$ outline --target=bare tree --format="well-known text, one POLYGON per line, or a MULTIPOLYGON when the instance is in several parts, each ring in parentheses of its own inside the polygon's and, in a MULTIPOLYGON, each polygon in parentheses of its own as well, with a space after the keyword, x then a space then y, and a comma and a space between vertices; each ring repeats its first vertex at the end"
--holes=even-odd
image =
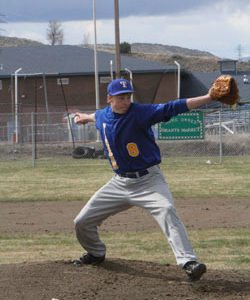
MULTIPOLYGON (((4 19, 5 15, 1 13, 0 14, 0 23, 6 23, 6 21, 4 19)), ((4 29, 0 28, 0 34, 1 36, 1 31, 4 31, 4 29)))
POLYGON ((62 45, 63 43, 64 35, 62 27, 61 29, 62 24, 59 22, 55 20, 50 20, 48 25, 47 32, 47 40, 49 41, 50 45, 62 45))
POLYGON ((90 45, 91 38, 90 40, 90 34, 88 33, 84 33, 83 40, 83 44, 86 48, 87 47, 90 45))

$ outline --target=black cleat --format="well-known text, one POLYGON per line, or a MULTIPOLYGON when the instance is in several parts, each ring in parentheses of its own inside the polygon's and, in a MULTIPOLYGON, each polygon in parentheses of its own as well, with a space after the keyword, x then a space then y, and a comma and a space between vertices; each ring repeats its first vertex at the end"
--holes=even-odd
POLYGON ((206 265, 202 263, 199 263, 195 261, 190 261, 192 262, 187 262, 183 268, 185 271, 188 277, 189 281, 196 281, 200 279, 202 275, 206 272, 206 265))
POLYGON ((80 266, 85 264, 92 265, 97 265, 101 263, 105 260, 105 255, 100 257, 97 257, 92 255, 88 253, 84 255, 78 259, 73 261, 73 264, 76 265, 80 266))

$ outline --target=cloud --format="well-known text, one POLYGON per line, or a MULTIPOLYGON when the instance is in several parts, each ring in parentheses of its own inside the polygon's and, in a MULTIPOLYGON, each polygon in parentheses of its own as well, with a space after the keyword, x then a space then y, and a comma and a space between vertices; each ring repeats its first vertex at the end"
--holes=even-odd
MULTIPOLYGON (((47 22, 50 20, 66 21, 79 20, 91 20, 93 12, 93 0, 74 0, 70 1, 66 0, 45 0, 41 1, 27 0, 1 0, 2 13, 5 15, 8 22, 47 22)), ((208 1, 202 0, 190 0, 186 1, 180 0, 153 0, 119 0, 119 11, 122 18, 134 15, 140 16, 161 15, 165 14, 169 15, 196 9, 208 5, 208 1)), ((96 14, 99 19, 113 19, 114 13, 114 0, 96 0, 96 14)), ((209 5, 217 2, 219 0, 210 0, 209 5)), ((237 0, 241 2, 245 0, 237 0)))
POLYGON ((244 10, 239 10, 241 9, 236 10, 230 15, 228 16, 228 20, 227 20, 231 27, 238 31, 241 36, 243 37, 247 35, 249 35, 250 21, 250 4, 246 6, 245 6, 244 10))
MULTIPOLYGON (((94 34, 93 21, 71 21, 67 22, 63 22, 63 28, 65 40, 65 43, 74 44, 82 44, 85 36, 88 37, 89 41, 87 42, 91 43, 89 44, 94 43, 94 34)), ((100 29, 102 21, 98 21, 97 24, 97 35, 100 35, 100 30, 98 33, 98 29, 100 29)))
POLYGON ((41 42, 42 43, 47 43, 46 38, 46 28, 45 23, 37 23, 33 24, 28 22, 24 22, 20 23, 14 23, 2 24, 1 26, 3 29, 3 35, 11 37, 24 38, 30 39, 41 42))
MULTIPOLYGON (((241 43, 243 50, 243 54, 247 56, 250 52, 250 42, 248 38, 250 35, 250 0, 240 0, 236 1, 228 0, 209 1, 209 5, 205 7, 203 5, 205 1, 200 1, 202 5, 188 9, 188 7, 180 8, 177 4, 181 2, 195 4, 195 1, 176 1, 176 6, 171 8, 173 13, 169 13, 154 15, 131 15, 124 17, 120 17, 120 38, 121 42, 126 41, 130 43, 140 42, 164 44, 208 51, 220 57, 237 58, 237 46, 241 43), (174 9, 179 12, 174 14, 174 9)), ((1 28, 6 30, 4 34, 8 36, 27 37, 33 37, 37 40, 47 44, 46 35, 47 22, 31 23, 11 23, 1 24, 1 28)), ((62 23, 65 39, 65 44, 79 44, 83 42, 84 35, 89 35, 91 44, 94 42, 93 21, 88 19, 80 21, 66 21, 62 23)), ((113 16, 111 19, 97 18, 97 43, 115 43, 113 16)), ((120 0, 120 6, 127 4, 126 8, 134 12, 132 4, 129 0, 120 0)), ((96 4, 105 3, 110 3, 110 0, 97 0, 96 4)), ((134 0, 135 5, 149 2, 148 1, 134 0)), ((91 0, 85 1, 81 0, 82 3, 92 2, 91 0)), ((157 0, 151 3, 158 3, 157 0)), ((72 1, 74 5, 77 1, 72 1)), ((145 7, 145 14, 147 10, 145 7)))

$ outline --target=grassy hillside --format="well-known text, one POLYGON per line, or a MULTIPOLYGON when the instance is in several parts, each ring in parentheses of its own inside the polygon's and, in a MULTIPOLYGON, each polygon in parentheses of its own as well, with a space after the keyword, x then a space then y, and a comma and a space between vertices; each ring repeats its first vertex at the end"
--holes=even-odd
POLYGON ((26 46, 37 46, 44 45, 41 43, 33 40, 27 39, 12 37, 10 37, 0 36, 0 47, 9 47, 26 46))
MULTIPOLYGON (((195 49, 191 49, 177 46, 147 43, 132 43, 131 46, 131 50, 132 54, 136 53, 147 54, 163 54, 170 55, 172 54, 183 55, 201 57, 215 57, 214 55, 206 51, 202 51, 195 49)), ((113 51, 116 49, 115 48, 114 44, 99 44, 97 49, 101 49, 105 51, 113 51)))
MULTIPOLYGON (((131 56, 144 59, 155 61, 172 65, 174 64, 174 61, 178 61, 183 68, 188 71, 193 72, 212 72, 219 71, 219 66, 218 61, 222 59, 206 51, 202 51, 195 49, 190 49, 176 46, 162 45, 158 44, 140 43, 131 43, 131 56)), ((98 50, 105 51, 113 53, 115 52, 115 46, 112 44, 98 44, 98 50)), ((237 67, 239 71, 250 71, 250 62, 238 62, 237 67)), ((93 48, 93 45, 89 45, 90 48, 93 48)))
MULTIPOLYGON (((219 65, 218 61, 222 59, 214 56, 196 56, 176 54, 157 54, 135 53, 131 54, 135 57, 155 61, 172 65, 174 64, 174 61, 178 61, 182 67, 183 68, 188 71, 193 72, 212 72, 219 71, 219 65)), ((248 62, 237 62, 237 67, 238 71, 249 71, 250 69, 250 63, 248 62)))

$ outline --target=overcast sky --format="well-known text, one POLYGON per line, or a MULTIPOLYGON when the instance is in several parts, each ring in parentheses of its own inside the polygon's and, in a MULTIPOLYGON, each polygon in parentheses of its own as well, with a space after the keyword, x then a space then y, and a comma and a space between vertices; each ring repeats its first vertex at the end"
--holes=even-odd
MULTIPOLYGON (((237 47, 241 46, 243 56, 250 56, 250 0, 154 0, 119 0, 120 22, 120 40, 131 43, 138 42, 165 44, 207 51, 222 58, 238 58, 237 47)), ((49 20, 61 21, 64 32, 64 44, 79 44, 83 42, 84 36, 89 36, 90 42, 94 43, 93 26, 93 0, 1 0, 0 14, 4 15, 0 18, 7 23, 0 24, 1 34, 5 36, 27 38, 46 43, 46 31, 49 20)), ((114 43, 114 0, 96 0, 97 38, 97 43, 114 43)))

